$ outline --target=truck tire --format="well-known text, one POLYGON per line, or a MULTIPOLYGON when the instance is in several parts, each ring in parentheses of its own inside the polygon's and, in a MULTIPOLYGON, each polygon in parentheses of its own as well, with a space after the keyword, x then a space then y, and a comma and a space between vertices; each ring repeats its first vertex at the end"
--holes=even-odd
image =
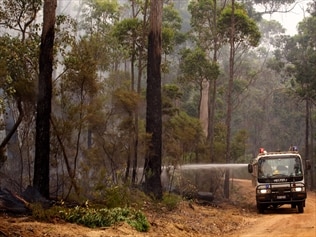
POLYGON ((298 212, 299 213, 304 213, 304 204, 305 203, 301 202, 297 204, 298 212))
POLYGON ((262 204, 258 204, 257 202, 257 210, 259 214, 263 214, 264 212, 265 206, 262 204))

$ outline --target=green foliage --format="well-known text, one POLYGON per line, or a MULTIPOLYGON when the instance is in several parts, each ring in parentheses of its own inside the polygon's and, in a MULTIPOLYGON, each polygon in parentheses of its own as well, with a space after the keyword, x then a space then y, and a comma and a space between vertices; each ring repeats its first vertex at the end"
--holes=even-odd
POLYGON ((173 3, 168 3, 170 4, 164 5, 163 12, 162 21, 163 19, 163 27, 167 28, 171 28, 175 30, 180 30, 181 28, 182 19, 181 18, 179 14, 178 10, 176 10, 173 3))
MULTIPOLYGON (((110 0, 91 0, 92 6, 94 6, 95 12, 95 17, 101 17, 105 15, 107 16, 108 15, 112 16, 112 17, 116 15, 119 9, 119 5, 117 1, 110 0)), ((104 18, 105 21, 108 18, 104 18)))
POLYGON ((34 69, 33 65, 37 62, 36 55, 38 48, 33 48, 35 42, 30 41, 22 42, 17 38, 15 38, 8 36, 0 37, 0 52, 1 50, 0 59, 1 71, 0 76, 0 87, 4 89, 4 91, 8 97, 12 96, 23 100, 24 101, 34 101, 35 97, 35 86, 36 66, 34 69))
POLYGON ((122 108, 123 110, 129 114, 130 114, 135 111, 136 111, 136 109, 140 100, 140 95, 135 92, 128 90, 127 90, 120 88, 121 89, 117 89, 114 93, 115 103, 118 108, 122 108))
MULTIPOLYGON (((189 4, 188 9, 191 14, 190 22, 192 29, 191 28, 192 33, 190 35, 198 47, 202 49, 202 52, 206 54, 206 58, 214 63, 219 60, 218 54, 222 47, 225 42, 222 38, 223 36, 219 34, 219 30, 218 23, 220 15, 224 8, 227 3, 226 1, 202 0, 197 1, 190 1, 189 4)), ((207 79, 211 78, 214 80, 216 80, 219 74, 218 73, 219 69, 218 68, 212 76, 206 77, 207 79)), ((218 66, 217 64, 212 66, 218 66)))
POLYGON ((235 161, 242 162, 242 160, 246 150, 246 144, 248 137, 247 131, 245 130, 240 130, 234 137, 231 146, 231 153, 232 161, 235 161))
POLYGON ((138 211, 134 211, 130 216, 130 217, 126 219, 126 222, 137 230, 141 232, 146 232, 148 231, 150 227, 149 222, 148 222, 146 217, 142 212, 138 211))
POLYGON ((182 158, 189 157, 190 160, 193 154, 197 153, 202 155, 206 154, 205 149, 201 149, 203 143, 205 139, 199 120, 196 118, 191 117, 181 110, 180 112, 176 114, 164 122, 164 148, 165 156, 168 157, 172 164, 176 164, 180 163, 180 157, 182 158))
MULTIPOLYGON (((57 209, 53 209, 52 213, 55 213, 59 217, 69 222, 78 224, 86 226, 91 228, 102 227, 108 227, 120 222, 126 222, 137 230, 141 232, 146 232, 149 230, 150 226, 145 215, 141 212, 133 209, 125 208, 115 208, 111 209, 103 208, 95 209, 97 208, 89 208, 81 207, 77 206, 77 207, 69 209, 63 209, 61 208, 57 209), (58 210, 58 212, 55 211, 58 210)), ((43 212, 51 213, 47 210, 43 212)))
POLYGON ((128 50, 129 57, 130 56, 136 54, 136 46, 143 47, 142 42, 142 37, 141 37, 143 33, 142 30, 142 23, 139 19, 135 18, 127 18, 129 19, 124 19, 118 22, 115 25, 112 32, 113 32, 113 36, 116 38, 120 45, 121 45, 128 50))
POLYGON ((91 43, 91 38, 82 38, 81 40, 73 44, 72 50, 65 59, 65 65, 67 69, 63 83, 63 90, 68 89, 69 91, 81 93, 85 92, 89 95, 94 95, 97 91, 97 84, 96 80, 97 76, 96 72, 97 68, 97 64, 98 50, 95 44, 91 43))
POLYGON ((214 47, 213 43, 216 37, 217 39, 218 35, 216 32, 217 24, 216 22, 219 15, 222 7, 218 7, 215 5, 213 0, 202 0, 200 1, 190 1, 188 8, 192 16, 191 21, 191 25, 195 32, 197 32, 198 38, 196 39, 198 44, 205 49, 214 47))
MULTIPOLYGON (((235 9, 234 13, 235 25, 234 39, 236 43, 237 42, 248 44, 254 47, 258 45, 261 37, 261 34, 257 25, 255 21, 249 17, 245 9, 239 4, 235 3, 235 9)), ((219 31, 225 41, 229 42, 230 37, 231 33, 232 15, 232 7, 230 6, 224 9, 218 21, 219 31)))
POLYGON ((200 85, 200 84, 203 79, 211 80, 217 78, 219 74, 219 68, 218 64, 209 61, 207 58, 205 51, 201 48, 198 47, 193 50, 189 49, 183 51, 181 61, 180 68, 183 74, 182 79, 186 81, 195 82, 196 85, 199 89, 200 85))
POLYGON ((164 4, 162 20, 162 47, 165 54, 171 54, 174 49, 175 46, 180 44, 183 43, 185 38, 183 33, 181 33, 181 26, 182 20, 180 16, 178 11, 174 8, 174 4, 170 3, 171 4, 164 4))
POLYGON ((190 143, 198 140, 201 139, 203 133, 200 124, 199 120, 195 118, 193 118, 189 116, 183 112, 180 112, 177 116, 173 117, 170 121, 171 128, 173 129, 174 135, 175 137, 179 139, 183 139, 184 142, 185 140, 188 146, 190 143))
POLYGON ((296 91, 299 96, 303 98, 311 98, 316 100, 316 70, 315 66, 316 62, 316 45, 315 41, 316 31, 316 16, 312 16, 304 19, 299 25, 298 30, 299 34, 288 41, 287 53, 286 56, 287 60, 291 62, 295 67, 294 74, 299 87, 296 87, 296 91))
POLYGON ((130 208, 121 208, 119 207, 110 209, 106 208, 97 208, 83 207, 77 206, 73 208, 68 208, 61 206, 54 206, 48 209, 43 208, 42 204, 36 203, 30 206, 32 212, 32 216, 36 219, 42 221, 51 221, 56 218, 60 218, 72 223, 83 225, 91 228, 102 227, 107 227, 111 226, 120 222, 126 222, 137 230, 141 232, 146 232, 149 230, 150 226, 145 215, 141 211, 130 208))
POLYGON ((182 93, 177 85, 173 84, 166 84, 164 85, 163 86, 163 92, 166 96, 172 100, 175 100, 181 98, 182 94, 182 93))
POLYGON ((117 21, 119 18, 119 7, 120 7, 117 1, 115 0, 114 1, 110 0, 87 0, 89 1, 85 1, 85 7, 83 11, 84 20, 82 22, 82 26, 89 32, 93 30, 95 30, 95 31, 104 29, 110 24, 113 22, 117 21), (96 29, 91 29, 91 28, 95 28, 96 29))
POLYGON ((163 195, 163 197, 162 204, 166 206, 169 211, 175 210, 178 206, 179 204, 182 200, 182 198, 178 195, 170 193, 163 195))
POLYGON ((304 99, 316 99, 316 71, 315 67, 316 59, 315 41, 316 31, 316 16, 312 16, 304 19, 298 26, 298 34, 292 37, 284 37, 279 40, 279 48, 274 51, 274 58, 270 60, 269 67, 287 77, 284 78, 288 79, 288 83, 292 88, 296 95, 304 99))
POLYGON ((185 83, 184 81, 180 81, 181 89, 183 92, 183 94, 181 100, 181 109, 183 110, 189 115, 193 117, 199 117, 199 107, 200 95, 199 91, 195 89, 196 87, 196 85, 185 83))
POLYGON ((54 218, 59 217, 63 209, 63 208, 58 206, 54 206, 48 209, 43 208, 42 204, 40 203, 34 203, 32 204, 31 204, 30 208, 32 211, 32 218, 33 216, 36 220, 45 221, 52 221, 54 218))
POLYGON ((0 18, 1 26, 4 27, 11 29, 17 29, 24 32, 24 34, 27 28, 28 28, 35 19, 38 11, 39 11, 42 5, 42 1, 40 0, 28 0, 30 1, 22 0, 24 1, 18 0, 3 0, 2 2, 1 0, 0 11, 0 18))
POLYGON ((129 206, 130 202, 129 202, 131 194, 130 193, 128 188, 124 186, 116 186, 114 187, 105 189, 104 200, 105 203, 108 208, 122 207, 129 206))
POLYGON ((181 98, 182 94, 179 87, 177 85, 173 84, 164 84, 162 90, 162 111, 164 115, 168 115, 170 116, 174 115, 178 112, 177 103, 180 98, 181 98))
POLYGON ((109 70, 109 66, 115 67, 124 59, 126 58, 125 52, 119 44, 119 41, 113 36, 112 31, 114 26, 120 17, 120 9, 121 7, 116 0, 88 0, 82 2, 81 12, 81 19, 78 23, 81 30, 83 30, 83 35, 87 36, 88 35, 90 39, 90 44, 92 45, 91 52, 98 65, 98 69, 103 70, 109 70))
POLYGON ((226 127, 224 123, 218 123, 215 125, 214 132, 215 130, 214 141, 214 154, 216 154, 215 157, 212 157, 212 161, 216 163, 217 162, 225 162, 225 158, 226 140, 226 127))

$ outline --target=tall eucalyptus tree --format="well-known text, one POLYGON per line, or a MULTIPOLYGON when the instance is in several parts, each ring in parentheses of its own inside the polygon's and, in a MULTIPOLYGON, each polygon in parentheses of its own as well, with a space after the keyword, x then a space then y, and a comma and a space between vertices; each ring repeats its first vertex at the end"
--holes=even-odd
POLYGON ((149 135, 147 151, 145 157, 144 171, 145 173, 145 189, 146 193, 151 194, 157 199, 162 199, 162 188, 160 176, 161 175, 162 155, 162 112, 161 89, 161 60, 162 38, 161 34, 162 22, 162 13, 163 1, 159 0, 152 0, 150 4, 149 30, 148 39, 148 51, 147 74, 147 82, 146 99, 147 103, 146 116, 146 133, 149 135))
MULTIPOLYGON (((239 50, 244 49, 250 47, 254 47, 258 45, 261 36, 259 29, 254 20, 250 18, 242 5, 236 3, 232 0, 232 4, 223 10, 223 11, 218 22, 219 27, 219 31, 223 38, 229 45, 230 50, 229 63, 229 75, 228 84, 226 92, 227 99, 226 110, 226 119, 225 123, 226 127, 226 150, 225 148, 226 163, 229 163, 231 160, 231 124, 233 104, 233 86, 235 75, 236 63, 235 58, 239 50)), ((224 196, 229 199, 229 170, 227 170, 225 174, 224 189, 224 196)))
MULTIPOLYGON (((218 19, 220 15, 226 4, 226 1, 220 3, 216 0, 203 0, 201 1, 194 1, 190 2, 188 8, 192 16, 191 19, 191 24, 195 38, 196 43, 205 53, 206 59, 210 61, 211 68, 213 68, 212 73, 208 73, 208 75, 204 75, 204 84, 207 84, 208 91, 207 92, 207 106, 206 121, 202 122, 203 118, 201 116, 200 119, 204 127, 206 127, 206 135, 208 139, 210 144, 211 155, 211 162, 214 155, 214 138, 215 116, 215 105, 219 72, 218 71, 218 55, 222 45, 221 37, 218 31, 218 19)), ((202 85, 203 79, 201 82, 201 87, 202 85)))
POLYGON ((40 50, 39 61, 39 78, 38 85, 37 106, 36 129, 36 141, 35 154, 34 175, 33 184, 44 197, 49 198, 50 194, 49 192, 50 176, 49 178, 50 170, 50 125, 51 111, 52 89, 53 56, 53 50, 55 35, 56 9, 57 5, 57 0, 44 0, 43 28, 42 30, 40 50))

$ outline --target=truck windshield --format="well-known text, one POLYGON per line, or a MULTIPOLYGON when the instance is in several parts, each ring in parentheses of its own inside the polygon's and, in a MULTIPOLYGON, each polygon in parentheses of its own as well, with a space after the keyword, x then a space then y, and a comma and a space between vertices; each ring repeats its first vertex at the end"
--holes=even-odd
POLYGON ((302 169, 301 160, 297 157, 284 157, 280 158, 264 157, 258 161, 258 177, 261 178, 287 176, 293 177, 302 176, 302 169))

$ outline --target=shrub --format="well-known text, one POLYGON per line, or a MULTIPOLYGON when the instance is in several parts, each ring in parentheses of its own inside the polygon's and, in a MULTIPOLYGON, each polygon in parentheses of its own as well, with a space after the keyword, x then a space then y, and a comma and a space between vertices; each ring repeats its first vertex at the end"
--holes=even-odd
POLYGON ((150 226, 145 215, 141 212, 134 209, 128 208, 120 208, 120 207, 111 209, 105 208, 92 208, 82 207, 78 206, 74 208, 67 208, 59 206, 54 206, 48 209, 44 209, 40 204, 33 204, 31 208, 32 210, 32 215, 35 219, 43 221, 51 221, 55 218, 65 219, 65 221, 82 225, 92 228, 101 227, 108 227, 120 222, 125 222, 127 223, 138 231, 143 232, 147 232, 150 226))
POLYGON ((133 214, 132 218, 127 219, 127 223, 131 226, 135 228, 137 230, 141 232, 146 232, 148 231, 150 226, 147 220, 147 219, 143 213, 139 211, 135 211, 133 214))
POLYGON ((105 194, 104 200, 106 204, 107 207, 110 208, 122 207, 129 206, 129 200, 130 194, 128 188, 123 186, 114 186, 116 187, 108 188, 106 189, 105 194))
POLYGON ((75 208, 69 209, 66 211, 61 211, 61 217, 67 221, 74 223, 80 224, 91 228, 100 227, 107 227, 122 221, 126 222, 137 230, 141 232, 145 232, 149 230, 149 224, 146 217, 142 212, 131 209, 125 208, 116 208, 110 209, 104 208, 98 209, 77 207, 75 208))
POLYGON ((175 194, 170 193, 165 195, 164 195, 162 203, 163 204, 166 206, 169 211, 176 209, 178 206, 178 205, 182 199, 181 197, 175 194))
POLYGON ((40 203, 32 203, 30 207, 32 211, 32 217, 33 217, 38 220, 45 221, 53 221, 51 220, 57 217, 60 217, 60 213, 61 207, 59 207, 55 206, 48 209, 44 209, 40 203))

